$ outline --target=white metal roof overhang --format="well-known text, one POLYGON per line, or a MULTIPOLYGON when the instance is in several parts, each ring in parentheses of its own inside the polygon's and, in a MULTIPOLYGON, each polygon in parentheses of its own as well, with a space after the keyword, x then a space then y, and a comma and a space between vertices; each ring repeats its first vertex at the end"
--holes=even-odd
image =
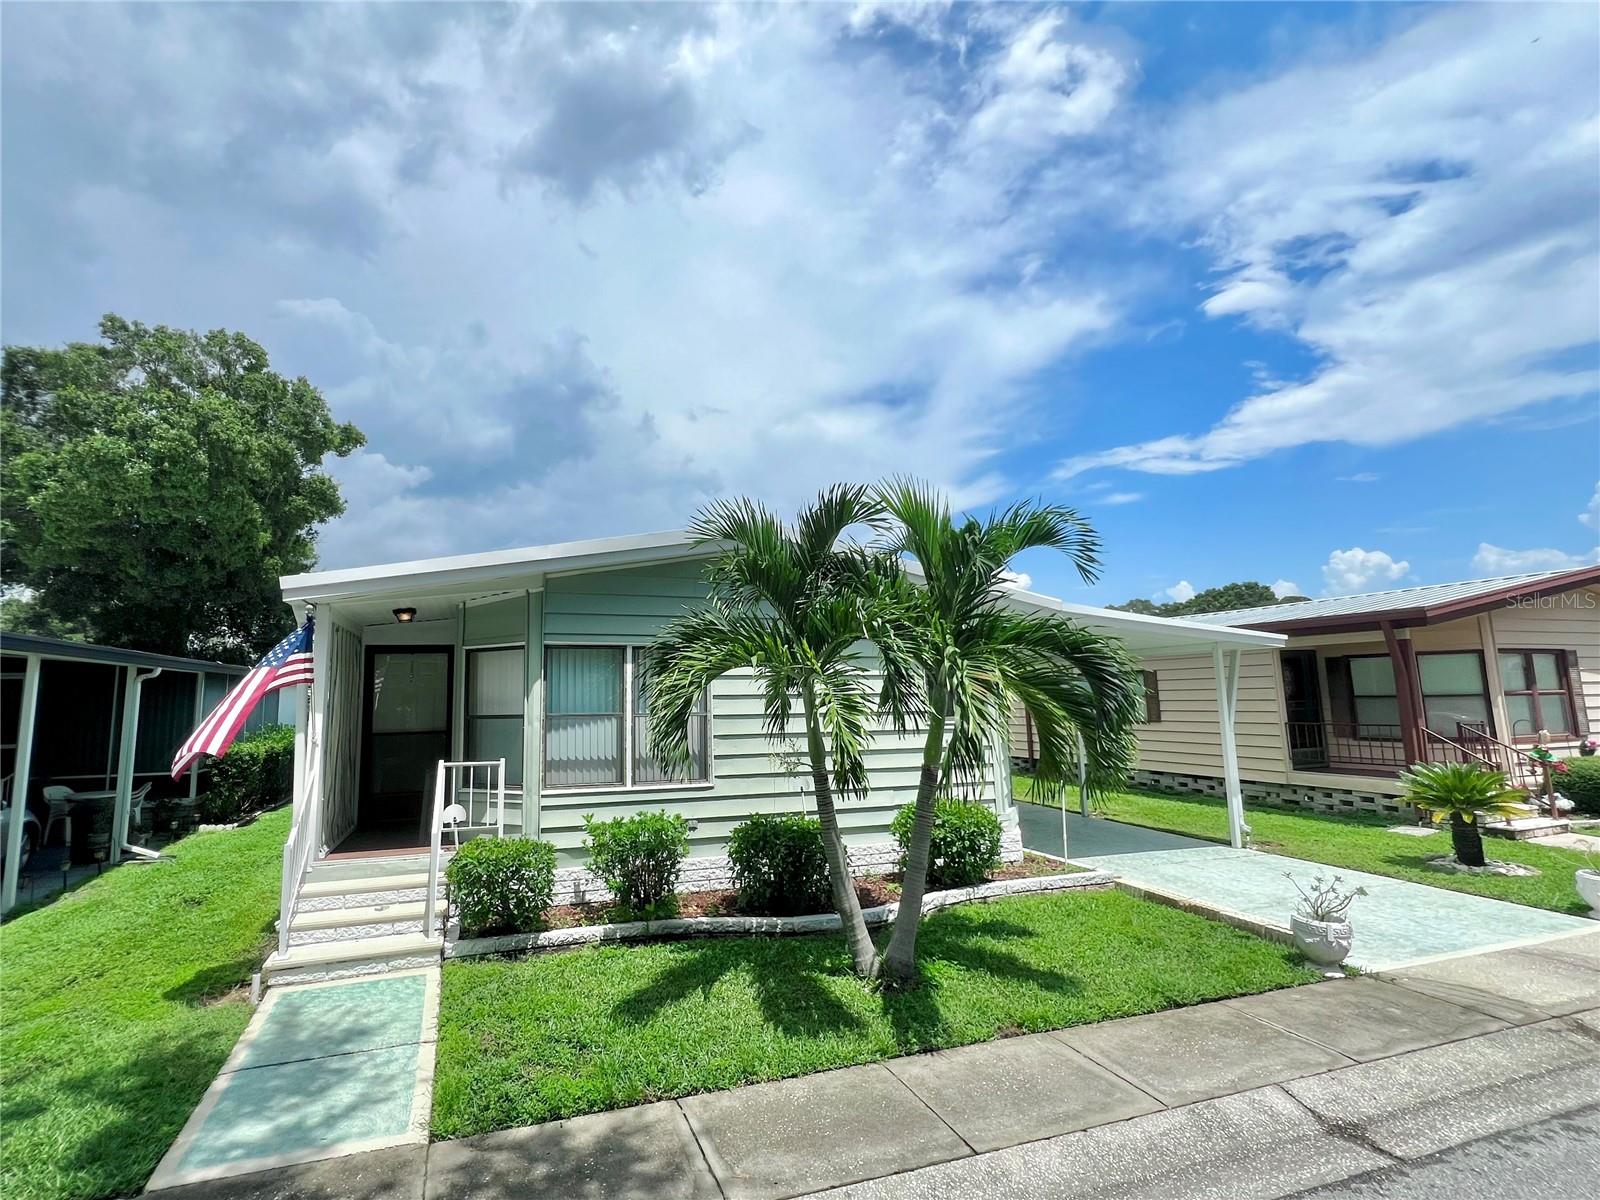
POLYGON ((703 557, 715 553, 716 547, 696 543, 682 530, 622 537, 588 540, 285 576, 279 580, 283 598, 298 610, 308 603, 335 602, 341 611, 378 613, 387 603, 418 607, 422 619, 433 610, 466 600, 541 586, 546 577, 588 571, 609 570, 703 557))
POLYGON ((1125 612, 1093 606, 1070 603, 1048 595, 1012 588, 1006 598, 1012 606, 1029 611, 1064 616, 1085 627, 1117 637, 1139 658, 1160 658, 1210 653, 1217 646, 1227 649, 1269 649, 1281 647, 1288 641, 1285 635, 1125 612))

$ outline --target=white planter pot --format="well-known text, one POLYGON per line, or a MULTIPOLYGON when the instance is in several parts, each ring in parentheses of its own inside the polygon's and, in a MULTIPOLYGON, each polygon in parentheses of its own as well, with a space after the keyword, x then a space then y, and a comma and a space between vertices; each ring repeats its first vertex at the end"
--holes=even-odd
POLYGON ((1349 921, 1330 922, 1316 921, 1294 913, 1289 924, 1296 944, 1303 954, 1314 963, 1332 972, 1344 962, 1351 950, 1353 930, 1349 921))
POLYGON ((1586 868, 1575 871, 1575 885, 1581 899, 1589 905, 1591 918, 1600 919, 1600 870, 1586 868))

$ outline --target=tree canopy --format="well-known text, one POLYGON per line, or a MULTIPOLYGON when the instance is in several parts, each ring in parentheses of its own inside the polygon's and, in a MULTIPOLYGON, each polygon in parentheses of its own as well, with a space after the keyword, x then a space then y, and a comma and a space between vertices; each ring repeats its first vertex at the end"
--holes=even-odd
POLYGON ((1139 614, 1171 617, 1291 603, 1308 599, 1301 595, 1277 596, 1270 586, 1256 581, 1238 581, 1203 590, 1186 601, 1157 604, 1145 598, 1134 598, 1122 604, 1109 606, 1114 609, 1139 614))
POLYGON ((101 341, 57 348, 5 347, 0 376, 0 574, 12 593, 0 610, 6 628, 58 633, 136 649, 247 661, 287 631, 289 619, 276 579, 314 566, 317 527, 345 509, 336 483, 321 467, 325 455, 346 456, 365 442, 355 425, 335 422, 321 393, 303 377, 290 380, 272 371, 264 348, 243 335, 223 330, 201 333, 141 324, 108 314, 100 323, 101 341))

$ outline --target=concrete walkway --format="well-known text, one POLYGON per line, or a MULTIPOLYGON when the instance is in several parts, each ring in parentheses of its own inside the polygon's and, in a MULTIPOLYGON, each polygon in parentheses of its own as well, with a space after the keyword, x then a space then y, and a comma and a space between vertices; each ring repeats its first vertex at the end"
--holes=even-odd
POLYGON ((510 1200, 514 1198, 774 1200, 842 1187, 838 1200, 932 1200, 976 1196, 1281 1196, 1595 1104, 1600 1094, 1600 931, 1516 951, 1450 960, 1374 978, 1350 979, 935 1053, 465 1139, 343 1158, 180 1189, 172 1200, 391 1198, 405 1200, 510 1200))
POLYGON ((431 1108, 439 975, 438 967, 371 978, 281 987, 270 990, 228 1060, 148 1184, 148 1190, 257 1172, 267 1168, 409 1144, 425 1145, 431 1108))
MULTIPOLYGON (((1589 920, 1437 887, 1251 850, 1244 850, 1109 820, 1069 814, 1066 852, 1071 861, 1094 869, 1114 872, 1125 881, 1211 911, 1236 914, 1258 924, 1285 930, 1299 895, 1286 873, 1308 888, 1314 875, 1340 876, 1348 887, 1365 886, 1369 894, 1357 901, 1351 915, 1356 937, 1348 965, 1372 972, 1441 956, 1519 945, 1547 937, 1595 928, 1589 920)), ((1061 855, 1060 810, 1017 803, 1025 848, 1061 855)))

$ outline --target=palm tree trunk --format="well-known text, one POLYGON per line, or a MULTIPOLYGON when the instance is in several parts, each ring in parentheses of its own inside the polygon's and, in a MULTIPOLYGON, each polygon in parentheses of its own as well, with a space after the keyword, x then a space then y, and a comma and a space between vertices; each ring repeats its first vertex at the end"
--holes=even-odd
POLYGON ((939 695, 934 702, 925 745, 910 844, 906 849, 906 861, 898 910, 883 964, 884 985, 894 990, 914 986, 917 980, 916 945, 929 865, 931 840, 944 753, 944 733, 948 713, 945 698, 939 695))
POLYGON ((1453 850, 1457 860, 1461 865, 1480 867, 1485 865, 1485 857, 1481 833, 1476 822, 1467 820, 1461 813, 1451 813, 1451 830, 1453 850))
POLYGON ((839 828, 827 764, 824 739, 816 713, 814 694, 809 685, 801 689, 807 736, 807 743, 819 824, 829 866, 830 884, 834 902, 851 956, 853 972, 861 978, 873 978, 879 973, 876 949, 865 924, 849 867, 848 854, 839 828))

